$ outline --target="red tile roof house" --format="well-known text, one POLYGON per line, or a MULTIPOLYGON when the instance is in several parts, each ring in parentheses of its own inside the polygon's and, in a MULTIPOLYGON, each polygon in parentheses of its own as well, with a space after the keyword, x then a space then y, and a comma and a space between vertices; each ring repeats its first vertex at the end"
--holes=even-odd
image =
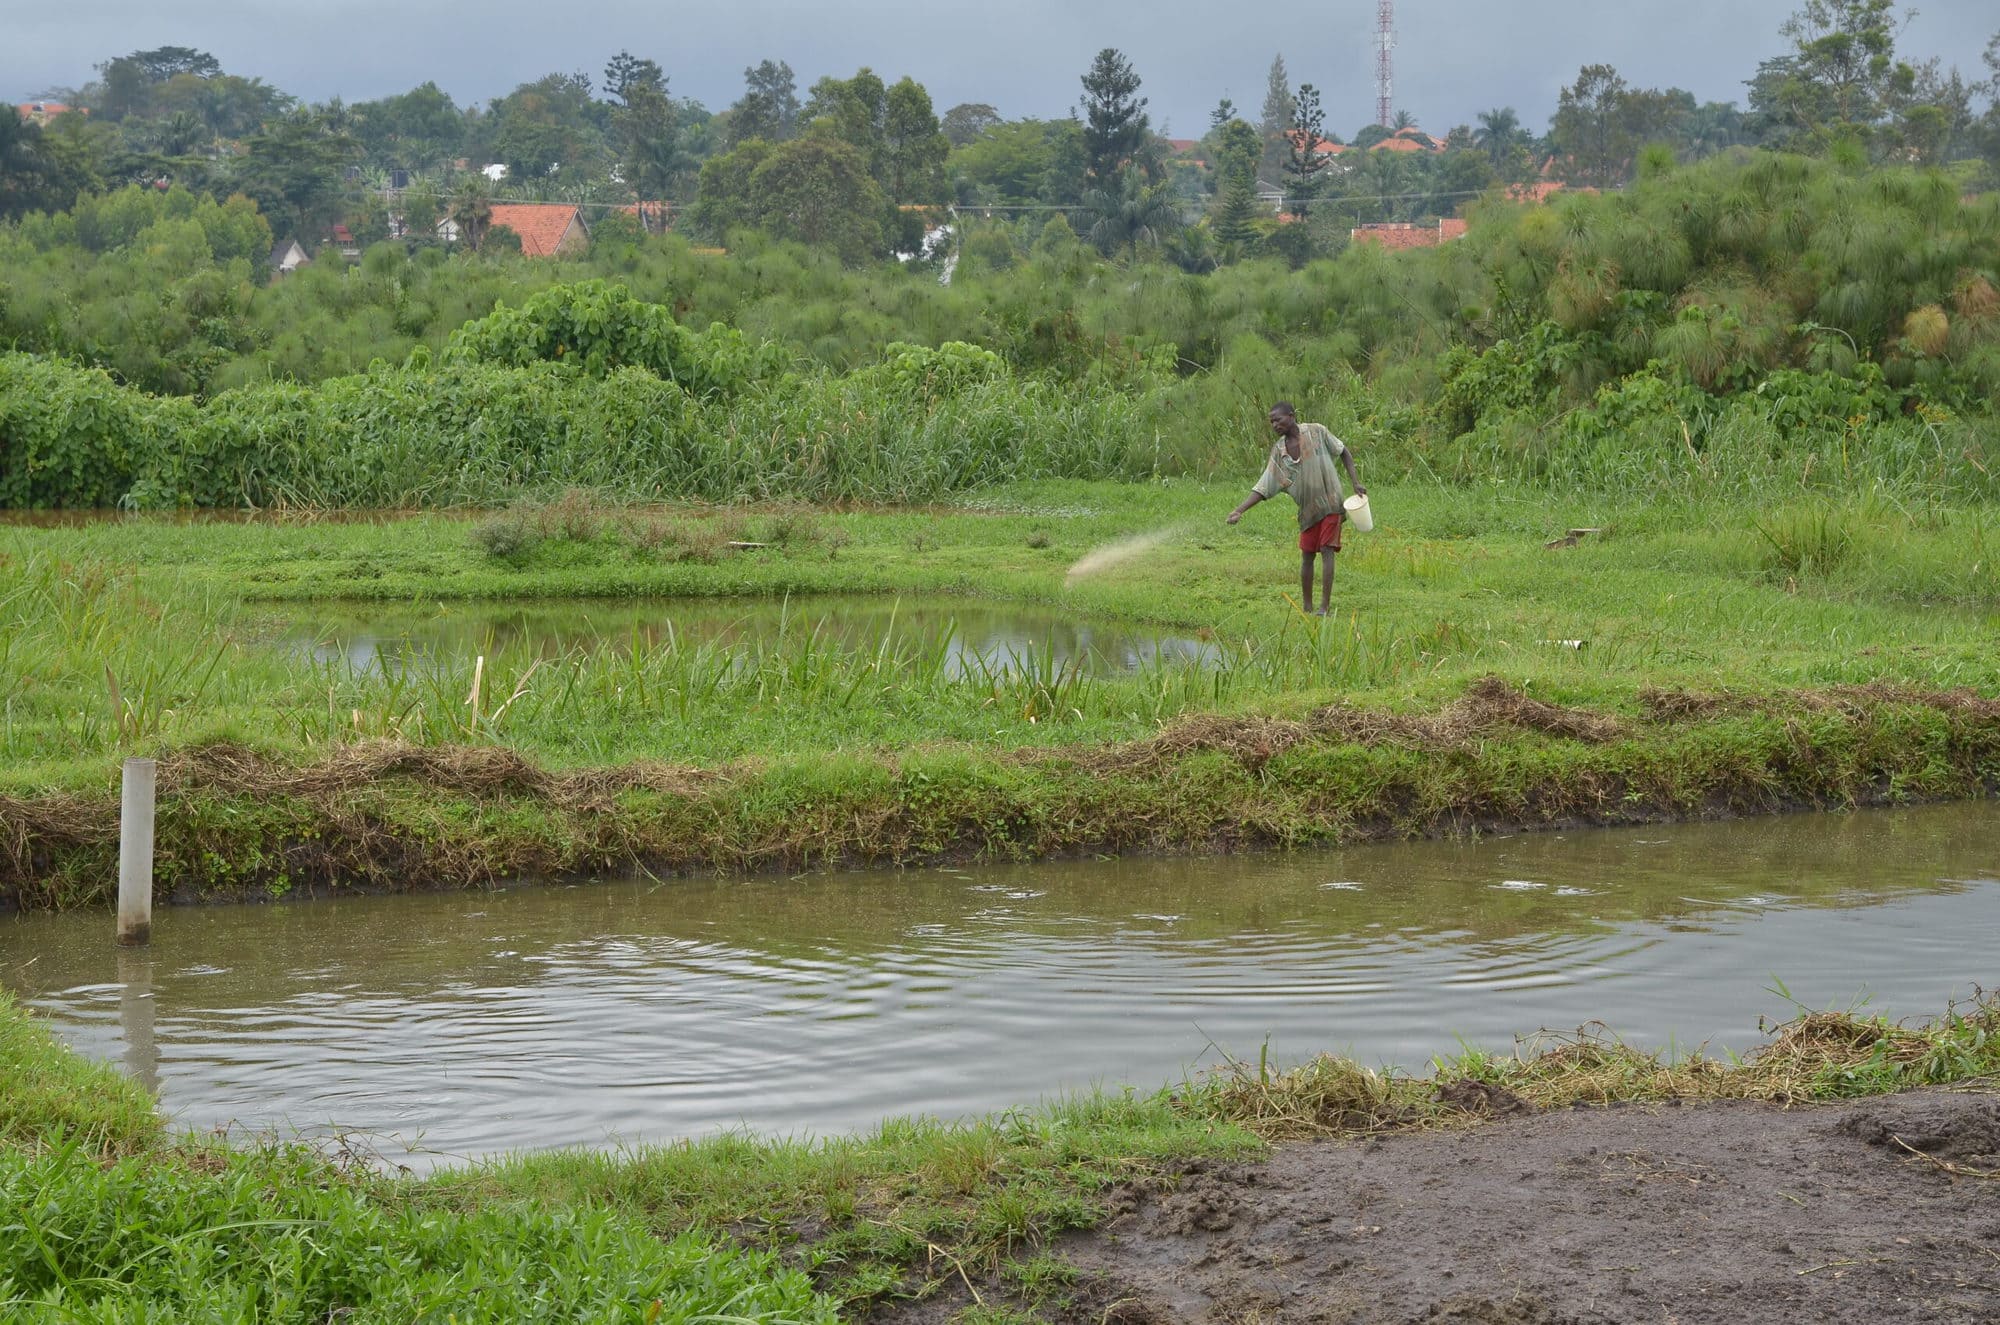
POLYGON ((489 227, 505 226, 521 237, 523 256, 535 257, 574 256, 584 251, 588 244, 588 231, 578 206, 563 204, 496 204, 492 205, 489 227))
POLYGON ((1464 237, 1469 224, 1462 218, 1442 218, 1434 226, 1409 223, 1387 223, 1362 225, 1351 230, 1351 241, 1356 244, 1370 244, 1394 250, 1437 246, 1464 237))
MULTIPOLYGON (((1314 148, 1315 155, 1328 156, 1337 156, 1345 154, 1352 149, 1344 145, 1323 139, 1314 148)), ((1304 136, 1302 131, 1294 130, 1287 133, 1295 147, 1303 142, 1304 136)))
POLYGON ((1412 152, 1422 152, 1435 153, 1443 150, 1441 146, 1419 129, 1412 128, 1402 130, 1376 143, 1370 150, 1405 153, 1412 152))
POLYGON ((21 120, 45 127, 53 119, 74 109, 66 104, 57 102, 38 101, 34 102, 17 103, 15 108, 21 120))
MULTIPOLYGON (((578 256, 588 247, 588 229, 577 206, 570 204, 536 203, 493 203, 486 229, 504 226, 520 237, 523 256, 542 258, 578 256)), ((449 242, 457 240, 457 226, 447 218, 439 223, 439 236, 449 242)))

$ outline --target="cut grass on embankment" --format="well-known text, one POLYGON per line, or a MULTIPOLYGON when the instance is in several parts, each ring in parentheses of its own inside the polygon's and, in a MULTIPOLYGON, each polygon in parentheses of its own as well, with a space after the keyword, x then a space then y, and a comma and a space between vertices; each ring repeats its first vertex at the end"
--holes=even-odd
MULTIPOLYGON (((770 870, 820 866, 1321 845, 1469 829, 1628 822, 1979 796, 2000 785, 2000 702, 1965 694, 1852 688, 1759 699, 1649 691, 1643 718, 1550 705, 1490 679, 1438 713, 1408 716, 1337 706, 1296 721, 1239 716, 1182 718, 1149 742, 1009 754, 942 749, 696 770, 645 764, 554 774, 505 749, 379 743, 344 746, 309 764, 278 763, 238 745, 210 745, 168 757, 155 851, 156 886, 169 896, 210 900, 357 889, 468 888, 507 878, 617 871, 770 870)), ((0 797, 0 817, 15 837, 0 894, 29 909, 108 903, 117 873, 116 793, 0 797)))
POLYGON ((731 1136, 609 1153, 572 1151, 517 1157, 416 1179, 391 1177, 274 1140, 242 1149, 167 1135, 134 1105, 138 1092, 108 1067, 76 1060, 21 1011, 0 997, 0 1086, 20 1101, 0 1136, 0 1200, 11 1226, 0 1246, 0 1308, 19 1320, 241 1318, 272 1322, 696 1321, 827 1321, 959 1284, 1000 1311, 1058 1309, 1077 1275, 1047 1247, 1057 1234, 1098 1224, 1121 1189, 1169 1187, 1192 1160, 1256 1157, 1270 1141, 1470 1125, 1495 1114, 1631 1101, 1763 1100, 1795 1105, 1990 1078, 2000 1071, 2000 1006, 1981 1000, 1917 1027, 1835 1012, 1800 1016, 1743 1059, 1662 1059, 1602 1037, 1537 1038, 1512 1057, 1472 1054, 1435 1062, 1427 1075, 1382 1074, 1330 1056, 1284 1071, 1244 1063, 1154 1094, 1101 1092, 965 1123, 896 1119, 865 1135, 825 1140, 768 1140, 731 1136), (110 1124, 90 1093, 120 1101, 110 1124))
POLYGON ((1288 506, 1260 509, 1235 530, 1220 521, 1238 492, 1194 485, 1045 483, 998 488, 944 511, 631 510, 569 497, 501 513, 370 523, 284 519, 228 524, 141 520, 0 532, 0 887, 28 906, 103 899, 119 757, 134 752, 165 758, 159 884, 172 896, 226 897, 336 886, 463 886, 517 873, 728 868, 1320 843, 1477 825, 1597 822, 1978 795, 2000 781, 1994 605, 2000 595, 2000 530, 1993 511, 1884 495, 1736 508, 1665 492, 1657 502, 1457 488, 1375 490, 1382 526, 1342 554, 1336 618, 1314 622, 1289 601, 1297 566, 1288 506), (1032 603, 1206 640, 1207 666, 1155 660, 1126 675, 1089 675, 1044 658, 1019 667, 957 671, 947 639, 894 628, 856 645, 815 629, 811 604, 782 638, 741 649, 638 632, 550 655, 537 641, 505 638, 392 673, 280 642, 283 630, 328 616, 327 601, 814 593, 839 591, 1032 603), (1166 535, 1150 552, 1079 581, 1066 572, 1090 550, 1149 532, 1166 535), (1607 530, 1554 550, 1544 544, 1573 526, 1607 530))

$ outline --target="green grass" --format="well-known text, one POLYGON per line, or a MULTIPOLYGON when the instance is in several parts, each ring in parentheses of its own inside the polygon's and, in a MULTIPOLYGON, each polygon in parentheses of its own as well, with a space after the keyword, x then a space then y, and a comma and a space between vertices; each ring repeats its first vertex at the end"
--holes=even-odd
MULTIPOLYGON (((1890 691, 1725 702, 1707 715, 1623 719, 1588 709, 1539 708, 1519 691, 1487 685, 1437 713, 1402 717, 1339 709, 1312 724, 1248 717, 1188 718, 1149 743, 1013 752, 936 745, 897 753, 744 761, 702 771, 639 765, 556 773, 493 747, 360 745, 298 767, 228 745, 175 754, 165 764, 154 879, 160 894, 221 900, 374 889, 486 887, 493 879, 555 877, 639 869, 751 871, 1088 854, 1316 846, 1486 826, 1650 822, 1665 818, 1977 797, 2000 782, 2000 729, 1989 705, 1890 691), (1386 722, 1379 739, 1359 743, 1352 734, 1386 722)), ((105 905, 116 873, 116 792, 0 800, 35 868, 1 880, 24 907, 105 905)))
POLYGON ((888 1297, 926 1282, 983 1280, 1016 1254, 1027 1258, 1062 1231, 1089 1227, 1102 1217, 1102 1194, 1116 1184, 1149 1181, 1197 1157, 1252 1157, 1261 1147, 1254 1134, 1230 1122, 1177 1108, 1167 1093, 1095 1093, 962 1124, 897 1118, 866 1134, 806 1142, 732 1137, 616 1153, 570 1151, 526 1156, 433 1177, 426 1186, 431 1198, 451 1205, 513 1199, 556 1208, 580 1204, 622 1211, 660 1232, 684 1227, 728 1229, 755 1247, 781 1248, 850 1303, 888 1297))
POLYGON ((10 1320, 242 1320, 313 1323, 335 1318, 360 1322, 696 1321, 830 1322, 835 1312, 798 1273, 780 1270, 773 1256, 729 1248, 697 1234, 659 1240, 633 1221, 603 1210, 538 1209, 516 1203, 461 1210, 426 1208, 395 1192, 377 1196, 374 1181, 340 1175, 312 1152, 279 1149, 223 1156, 194 1171, 173 1157, 124 1160, 105 1168, 72 1147, 32 1156, 0 1150, 0 1207, 11 1211, 9 1236, 0 1252, 0 1307, 10 1320))
POLYGON ((115 1072, 71 1053, 31 1021, 4 990, 0 988, 0 1145, 35 1151, 74 1146, 111 1156, 136 1152, 158 1143, 165 1131, 143 1086, 115 1072))
POLYGON ((2000 688, 2000 658, 1991 647, 2000 545, 1991 513, 1974 507, 1904 512, 1860 503, 1776 510, 1619 503, 1433 489, 1377 490, 1384 530, 1354 539, 1342 558, 1337 619, 1318 627, 1287 604, 1296 576, 1285 512, 1261 511, 1236 531, 1219 521, 1236 493, 1192 485, 1037 484, 995 491, 959 512, 585 514, 508 559, 484 551, 469 520, 429 517, 388 524, 139 522, 0 532, 0 750, 11 786, 58 785, 90 766, 51 759, 254 734, 261 745, 301 752, 360 737, 499 742, 563 768, 650 758, 687 762, 903 748, 917 741, 1041 747, 1133 738, 1191 712, 1300 712, 1339 698, 1404 707, 1440 703, 1494 671, 1551 697, 1617 705, 1642 685, 1814 686, 1889 680, 1918 686, 2000 688), (545 660, 536 649, 499 644, 484 658, 479 712, 468 706, 476 658, 446 657, 420 680, 400 681, 288 656, 268 645, 273 611, 311 619, 311 607, 263 608, 262 600, 625 597, 644 594, 799 595, 833 591, 1014 600, 1210 639, 1223 661, 1208 673, 1167 665, 1122 678, 947 677, 935 640, 909 633, 842 648, 806 628, 749 660, 698 646, 611 648, 545 660), (718 522, 774 545, 695 560, 661 553, 682 531, 650 545, 649 521, 687 530, 718 522), (1064 572, 1089 549, 1159 527, 1178 532, 1155 554, 1071 586, 1064 572), (1777 549, 1811 530, 1844 530, 1846 554, 1777 549), (1611 535, 1552 553, 1544 539, 1574 525, 1610 526, 1611 535))

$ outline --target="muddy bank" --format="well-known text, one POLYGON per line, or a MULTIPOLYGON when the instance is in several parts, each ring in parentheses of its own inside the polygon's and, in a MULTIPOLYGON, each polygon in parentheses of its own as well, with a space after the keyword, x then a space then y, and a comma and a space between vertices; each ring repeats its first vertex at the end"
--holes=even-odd
MULTIPOLYGON (((1158 1190, 1120 1193, 1114 1218, 1055 1247, 1081 1277, 1066 1299, 1033 1306, 1038 1319, 1156 1325, 1195 1321, 1317 1325, 1452 1321, 1515 1325, 1571 1325, 1943 1322, 1988 1325, 2000 1318, 2000 1095, 1931 1090, 1830 1107, 1739 1102, 1526 1111, 1472 1129, 1286 1145, 1260 1165, 1195 1165, 1158 1190)), ((966 1291, 881 1316, 906 1325, 950 1320, 971 1298, 966 1291)), ((982 1290, 990 1302, 1005 1295, 996 1282, 982 1290)))
MULTIPOLYGON (((164 754, 155 877, 162 902, 484 887, 506 879, 648 871, 658 874, 1046 859, 1082 854, 1195 853, 1337 844, 1474 831, 1599 826, 1983 796, 2000 784, 2000 703, 1966 692, 1865 687, 1753 697, 1644 692, 1635 715, 1559 707, 1488 677, 1457 702, 1430 713, 1398 714, 1333 705, 1300 722, 1250 715, 1189 717, 1143 743, 1010 752, 948 747, 791 761, 747 760, 706 770, 643 764, 557 773, 502 747, 355 743, 305 763, 225 743, 164 754)), ((105 904, 116 871, 116 775, 102 791, 0 798, 0 910, 105 904)))

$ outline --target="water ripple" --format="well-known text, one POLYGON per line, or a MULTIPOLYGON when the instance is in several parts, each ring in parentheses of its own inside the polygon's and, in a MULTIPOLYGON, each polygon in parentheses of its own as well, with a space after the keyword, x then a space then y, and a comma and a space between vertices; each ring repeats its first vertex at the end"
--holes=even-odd
POLYGON ((34 917, 0 924, 0 967, 71 1042, 156 1082, 165 1105, 188 1124, 354 1128, 460 1156, 521 1147, 691 1135, 741 1125, 786 1132, 862 1127, 891 1112, 979 1112, 1094 1083, 1157 1085, 1217 1053, 1351 1051, 1367 1061, 1419 1064, 1458 1041, 1505 1049, 1519 1032, 1602 1020, 1642 1043, 1748 1045, 1759 1015, 1789 1011, 1767 988, 1774 973, 1805 1001, 1841 1005, 1865 989, 1889 1013, 1932 1012, 1985 976, 2000 942, 2000 888, 1986 867, 2000 842, 1991 819, 1915 811, 1868 835, 1774 829, 1780 842, 1723 825, 1546 839, 1355 850, 1339 857, 1066 864, 1025 869, 510 891, 480 899, 404 897, 162 915, 150 953, 110 953, 99 917, 34 917))

